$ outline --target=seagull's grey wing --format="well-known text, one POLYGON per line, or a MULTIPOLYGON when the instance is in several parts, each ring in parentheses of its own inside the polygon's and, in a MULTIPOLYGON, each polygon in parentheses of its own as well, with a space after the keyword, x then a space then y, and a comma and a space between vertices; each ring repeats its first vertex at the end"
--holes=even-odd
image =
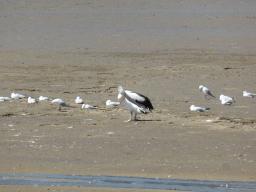
POLYGON ((206 94, 207 94, 215 98, 215 96, 213 96, 209 89, 207 89, 205 90, 206 94))
POLYGON ((204 112, 204 108, 200 107, 195 107, 195 111, 200 112, 204 112))
POLYGON ((64 102, 59 102, 58 105, 62 107, 70 107, 64 102))

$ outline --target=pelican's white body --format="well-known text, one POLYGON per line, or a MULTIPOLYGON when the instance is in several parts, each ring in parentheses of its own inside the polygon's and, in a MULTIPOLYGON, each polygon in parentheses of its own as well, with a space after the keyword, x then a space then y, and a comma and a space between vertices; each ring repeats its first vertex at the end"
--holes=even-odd
POLYGON ((12 99, 21 99, 27 96, 20 94, 16 93, 12 93, 11 96, 12 99))
POLYGON ((34 98, 28 97, 28 103, 37 103, 37 102, 34 98))
POLYGON ((83 99, 82 99, 78 96, 75 101, 75 103, 79 104, 83 104, 83 99))
POLYGON ((208 109, 210 108, 205 108, 194 106, 196 105, 191 105, 190 108, 191 111, 202 112, 210 110, 208 109))
POLYGON ((146 109, 147 107, 150 111, 153 110, 153 107, 150 101, 147 97, 140 94, 129 91, 123 89, 122 86, 119 86, 118 89, 119 94, 118 95, 118 99, 121 104, 130 111, 130 119, 126 121, 131 121, 133 112, 135 114, 134 117, 134 121, 136 121, 136 115, 140 113, 146 113, 146 109))
POLYGON ((245 91, 243 93, 244 98, 245 97, 252 97, 256 96, 256 94, 245 91))
POLYGON ((107 100, 106 102, 106 106, 112 106, 116 107, 116 106, 120 105, 120 102, 114 102, 110 100, 107 100))
POLYGON ((132 103, 125 98, 122 94, 118 94, 118 99, 122 105, 126 108, 131 112, 136 113, 134 114, 142 113, 141 109, 142 111, 142 108, 144 112, 146 110, 145 107, 141 107, 132 103))

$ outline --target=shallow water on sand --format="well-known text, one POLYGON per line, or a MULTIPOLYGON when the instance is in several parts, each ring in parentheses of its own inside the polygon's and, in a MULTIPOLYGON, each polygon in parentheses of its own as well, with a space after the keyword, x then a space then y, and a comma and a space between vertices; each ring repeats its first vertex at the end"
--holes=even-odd
POLYGON ((210 192, 221 191, 223 192, 228 191, 256 191, 256 182, 243 182, 221 181, 215 181, 193 180, 175 180, 154 178, 132 177, 101 176, 83 175, 68 175, 34 174, 35 175, 27 174, 21 174, 17 175, 11 174, 0 174, 0 185, 25 185, 48 186, 72 186, 95 187, 101 187, 124 188, 151 189, 161 189, 172 190, 170 189, 193 191, 206 191, 210 192))

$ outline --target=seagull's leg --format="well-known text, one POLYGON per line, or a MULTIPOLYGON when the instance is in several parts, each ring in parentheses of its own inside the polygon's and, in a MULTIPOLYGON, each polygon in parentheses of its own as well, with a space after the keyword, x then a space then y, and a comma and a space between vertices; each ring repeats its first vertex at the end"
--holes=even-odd
POLYGON ((59 105, 59 111, 61 111, 61 107, 59 105))
POLYGON ((205 95, 205 99, 207 100, 207 95, 205 95))
POLYGON ((132 118, 132 111, 130 111, 130 119, 129 119, 124 122, 130 122, 132 118))
POLYGON ((136 116, 137 114, 135 112, 134 121, 136 121, 136 116))

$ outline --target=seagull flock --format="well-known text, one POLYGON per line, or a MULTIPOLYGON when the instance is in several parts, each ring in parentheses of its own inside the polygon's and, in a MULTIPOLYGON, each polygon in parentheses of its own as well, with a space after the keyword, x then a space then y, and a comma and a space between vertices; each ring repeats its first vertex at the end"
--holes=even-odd
MULTIPOLYGON (((147 114, 148 109, 151 113, 154 108, 149 98, 139 93, 136 93, 128 90, 124 90, 122 86, 118 86, 118 94, 117 98, 120 102, 116 102, 109 100, 106 101, 106 106, 112 107, 116 107, 121 104, 130 111, 130 118, 126 121, 124 122, 132 121, 132 117, 134 113, 134 121, 138 120, 136 118, 137 114, 147 114)), ((61 99, 60 98, 52 99, 48 97, 44 96, 40 96, 38 101, 52 101, 50 102, 55 103, 58 105, 58 109, 60 112, 62 107, 69 107, 69 105, 61 99)), ((2 101, 22 99, 26 97, 27 96, 17 93, 13 93, 12 92, 11 97, 8 97, 0 96, 0 102, 2 101)), ((234 98, 221 94, 219 98, 221 102, 221 104, 226 105, 231 105, 235 102, 235 98, 234 98)), ((93 106, 88 104, 84 104, 84 103, 83 99, 78 96, 75 100, 76 105, 77 104, 82 104, 82 109, 97 109, 97 106, 93 106)), ((201 86, 200 84, 199 89, 205 96, 206 101, 207 100, 209 95, 210 97, 216 98, 207 87, 201 86)), ((210 110, 210 108, 205 108, 193 105, 191 105, 190 108, 191 111, 200 112, 204 112, 210 110)), ((256 94, 247 92, 248 91, 244 91, 243 94, 244 97, 252 97, 256 96, 256 94)), ((36 99, 29 97, 27 102, 31 104, 38 103, 36 99)))
MULTIPOLYGON (((219 99, 221 102, 221 104, 226 105, 231 105, 236 102, 234 98, 221 94, 219 98, 219 99)), ((216 98, 206 86, 205 88, 202 84, 201 86, 200 84, 199 89, 205 96, 205 99, 207 99, 207 96, 212 96, 210 97, 216 98)), ((210 108, 196 107, 195 105, 191 105, 190 109, 191 111, 202 112, 210 110, 210 108)), ((244 97, 252 97, 256 96, 256 94, 247 92, 248 91, 244 91, 243 94, 244 97)))

